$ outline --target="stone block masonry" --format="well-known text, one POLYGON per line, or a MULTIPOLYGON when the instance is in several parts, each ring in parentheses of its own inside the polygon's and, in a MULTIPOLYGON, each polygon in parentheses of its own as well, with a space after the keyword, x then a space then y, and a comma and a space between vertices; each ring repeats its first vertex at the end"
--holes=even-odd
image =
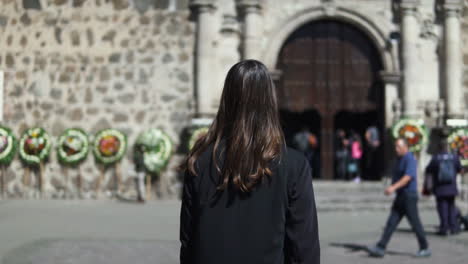
MULTIPOLYGON (((138 0, 128 1, 124 0, 104 1, 100 0, 74 1, 43 0, 39 1, 2 0, 0 7, 0 70, 5 71, 4 102, 4 125, 13 129, 18 138, 27 127, 38 126, 43 127, 56 139, 66 128, 79 127, 92 134, 103 128, 116 128, 127 134, 131 145, 140 132, 151 127, 159 128, 168 133, 176 145, 180 144, 180 133, 189 124, 193 114, 193 65, 194 25, 189 20, 187 1, 158 1, 157 6, 152 1, 138 0)), ((77 197, 77 169, 68 169, 68 181, 64 178, 65 171, 58 163, 54 149, 45 170, 45 197, 52 198, 77 197)), ((7 198, 33 198, 38 196, 36 187, 37 181, 32 180, 30 186, 24 186, 22 179, 25 170, 17 157, 6 170, 5 181, 7 198)), ((100 173, 99 168, 91 154, 80 169, 83 180, 82 187, 85 197, 94 197, 94 187, 100 173)), ((130 195, 134 192, 135 186, 132 176, 131 153, 130 148, 120 166, 124 193, 130 195)), ((166 195, 176 197, 180 184, 174 169, 183 156, 176 154, 162 176, 170 183, 166 195)), ((112 189, 114 171, 109 168, 102 188, 112 189)))

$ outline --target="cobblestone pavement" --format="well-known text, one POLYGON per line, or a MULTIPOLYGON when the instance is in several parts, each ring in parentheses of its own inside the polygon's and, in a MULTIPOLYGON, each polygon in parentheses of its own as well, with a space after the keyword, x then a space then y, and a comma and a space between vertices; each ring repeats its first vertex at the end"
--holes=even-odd
MULTIPOLYGON (((144 205, 106 201, 49 201, 14 200, 0 202, 0 259, 2 264, 113 264, 144 263, 173 264, 178 263, 178 228, 179 202, 175 201, 150 202, 144 205)), ((423 211, 422 216, 434 256, 427 259, 416 259, 411 256, 417 251, 416 239, 404 220, 390 242, 388 255, 383 259, 369 258, 363 247, 374 243, 379 237, 388 213, 383 211, 369 212, 319 212, 320 231, 322 251, 322 264, 354 263, 403 264, 410 263, 439 264, 466 264, 468 257, 468 231, 456 237, 442 238, 433 235, 438 219, 433 211, 423 211)))

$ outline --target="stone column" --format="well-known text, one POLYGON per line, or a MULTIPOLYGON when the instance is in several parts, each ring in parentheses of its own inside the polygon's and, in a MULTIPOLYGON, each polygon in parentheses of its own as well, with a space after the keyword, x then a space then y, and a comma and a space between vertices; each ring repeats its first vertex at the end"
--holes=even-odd
POLYGON ((401 36, 403 76, 402 90, 403 102, 403 115, 407 117, 419 117, 419 112, 417 104, 417 100, 420 96, 420 92, 418 88, 418 75, 421 74, 420 70, 417 64, 417 43, 419 35, 418 20, 416 16, 417 8, 419 4, 419 0, 402 0, 400 5, 401 17, 401 36))
POLYGON ((260 59, 261 43, 261 30, 262 26, 261 21, 261 6, 259 0, 240 0, 237 4, 239 12, 243 18, 243 45, 242 43, 243 51, 243 59, 260 59))
POLYGON ((196 27, 195 70, 195 83, 196 109, 198 117, 215 115, 216 111, 213 106, 212 90, 213 86, 213 64, 214 66, 213 53, 215 36, 216 24, 214 13, 216 7, 213 0, 193 0, 190 5, 197 23, 196 27))
POLYGON ((398 99, 398 92, 401 81, 401 75, 397 72, 380 72, 380 76, 384 84, 385 98, 385 127, 390 128, 398 117, 393 108, 395 103, 398 99))
MULTIPOLYGON (((0 71, 0 122, 3 121, 3 114, 4 102, 3 98, 4 84, 4 72, 2 71, 0 71)), ((4 177, 3 175, 2 177, 4 177)))
POLYGON ((443 61, 444 69, 443 83, 444 83, 447 116, 450 118, 458 118, 463 116, 463 99, 462 72, 462 56, 463 58, 461 43, 461 31, 460 18, 463 7, 463 0, 445 0, 443 5, 444 25, 444 63, 443 61))

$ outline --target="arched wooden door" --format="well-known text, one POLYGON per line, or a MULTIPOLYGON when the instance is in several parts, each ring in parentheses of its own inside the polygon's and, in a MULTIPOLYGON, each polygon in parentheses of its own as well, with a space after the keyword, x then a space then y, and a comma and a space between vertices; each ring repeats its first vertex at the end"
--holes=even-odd
MULTIPOLYGON (((323 178, 333 178, 333 143, 335 131, 341 125, 335 121, 343 118, 336 118, 339 113, 347 112, 353 113, 358 120, 361 113, 366 116, 373 116, 374 120, 368 120, 359 127, 351 128, 362 134, 364 124, 373 124, 382 127, 383 121, 383 90, 379 82, 378 75, 382 68, 380 56, 372 42, 366 35, 354 26, 334 20, 325 20, 311 23, 303 26, 293 33, 285 43, 279 55, 277 67, 279 78, 276 82, 281 111, 290 115, 294 113, 298 115, 312 111, 318 112, 320 116, 320 124, 301 124, 315 128, 319 128, 321 168, 323 178)), ((300 128, 300 124, 292 124, 283 116, 283 125, 300 128)))

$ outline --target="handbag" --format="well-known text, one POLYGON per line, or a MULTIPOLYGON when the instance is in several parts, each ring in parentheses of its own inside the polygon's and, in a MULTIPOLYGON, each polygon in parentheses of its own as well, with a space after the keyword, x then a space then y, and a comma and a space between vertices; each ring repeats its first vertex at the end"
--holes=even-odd
POLYGON ((348 164, 348 168, 347 168, 349 173, 356 173, 357 171, 357 163, 355 162, 351 162, 348 164))
POLYGON ((433 178, 432 174, 426 173, 424 179, 422 193, 423 195, 428 196, 432 195, 434 186, 433 182, 433 178))

